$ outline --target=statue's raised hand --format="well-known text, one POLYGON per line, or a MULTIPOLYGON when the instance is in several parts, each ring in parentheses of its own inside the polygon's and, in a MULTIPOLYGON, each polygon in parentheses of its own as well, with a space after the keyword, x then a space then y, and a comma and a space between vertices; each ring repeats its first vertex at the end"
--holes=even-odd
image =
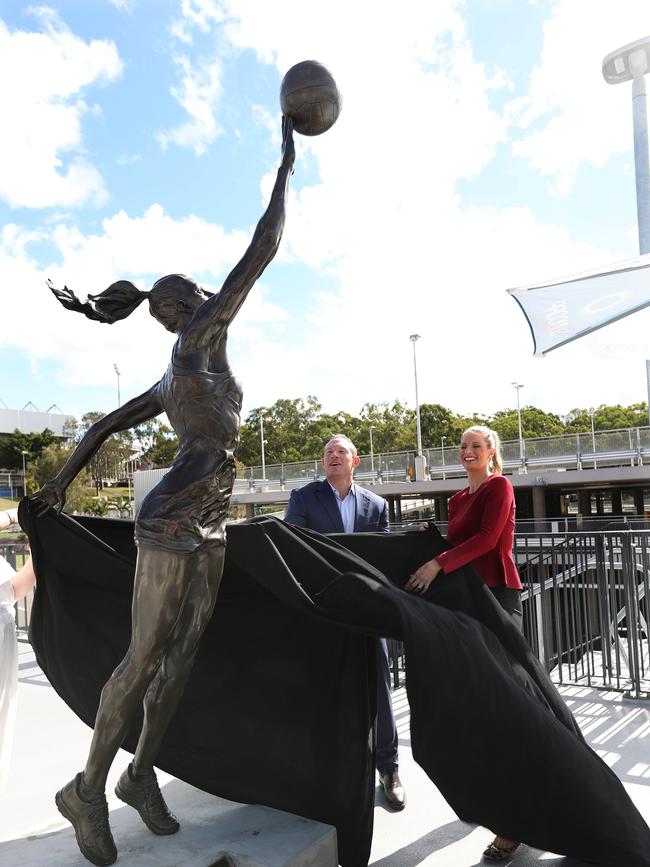
POLYGON ((52 480, 45 483, 39 491, 29 496, 29 498, 38 504, 42 504, 43 508, 39 509, 38 514, 39 517, 44 514, 52 508, 60 512, 65 504, 66 496, 66 488, 52 480))

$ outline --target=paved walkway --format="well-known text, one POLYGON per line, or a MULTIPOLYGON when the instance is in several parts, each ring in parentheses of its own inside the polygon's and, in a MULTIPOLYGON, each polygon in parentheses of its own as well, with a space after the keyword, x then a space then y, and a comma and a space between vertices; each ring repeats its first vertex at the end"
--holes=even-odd
MULTIPOLYGON (((9 785, 0 799, 0 864, 15 867, 6 857, 16 844, 4 842, 58 831, 65 860, 47 862, 49 866, 87 864, 78 854, 68 825, 59 815, 53 803, 53 792, 82 767, 92 733, 59 699, 36 664, 30 645, 20 644, 18 723, 9 785)), ((370 864, 379 867, 472 867, 481 863, 480 854, 492 835, 487 830, 461 823, 410 754, 409 711, 403 688, 393 694, 400 741, 401 775, 408 793, 407 809, 397 815, 386 810, 381 792, 377 789, 373 846, 370 864)), ((620 695, 578 688, 562 688, 562 693, 593 747, 618 774, 646 820, 650 822, 650 704, 623 699, 620 695)), ((214 799, 162 773, 160 779, 172 807, 183 814, 185 806, 204 811, 214 799)), ((161 839, 146 848, 131 847, 131 855, 119 857, 122 867, 143 867, 147 865, 178 867, 170 851, 162 855, 169 840, 161 839)), ((509 863, 518 867, 579 867, 578 862, 523 847, 509 863)), ((151 843, 152 839, 127 809, 119 809, 111 821, 120 823, 120 832, 151 843)), ((109 780, 109 792, 130 757, 125 753, 118 757, 109 780)), ((113 811, 120 803, 114 798, 108 802, 113 811)), ((21 858, 17 863, 32 866, 21 858)))

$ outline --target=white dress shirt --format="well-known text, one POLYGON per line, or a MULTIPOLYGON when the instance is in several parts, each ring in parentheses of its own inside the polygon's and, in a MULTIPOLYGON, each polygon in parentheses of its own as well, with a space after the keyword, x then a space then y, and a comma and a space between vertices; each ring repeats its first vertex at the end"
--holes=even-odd
POLYGON ((345 534, 354 532, 356 516, 356 492, 354 482, 351 486, 346 496, 342 500, 336 488, 328 482, 334 494, 335 498, 341 517, 345 534))

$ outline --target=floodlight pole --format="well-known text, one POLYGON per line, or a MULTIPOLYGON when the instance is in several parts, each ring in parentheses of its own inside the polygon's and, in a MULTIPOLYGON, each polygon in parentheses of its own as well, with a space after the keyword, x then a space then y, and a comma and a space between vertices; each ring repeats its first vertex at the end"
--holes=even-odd
POLYGON ((517 401, 518 433, 519 437, 520 463, 519 474, 527 474, 527 469, 525 457, 525 448, 523 436, 520 397, 520 389, 524 387, 524 385, 515 381, 510 384, 516 389, 517 401))
POLYGON ((650 167, 645 76, 650 69, 650 36, 623 47, 608 55, 602 62, 603 76, 608 83, 615 84, 631 80, 632 84, 633 126, 639 250, 641 255, 650 253, 650 167))
POLYGON ((591 429, 592 447, 592 451, 594 455, 593 468, 596 469, 597 467, 597 462, 595 458, 596 449, 595 432, 594 420, 595 412, 595 408, 590 408, 588 411, 591 421, 591 429))
POLYGON ((444 480, 446 479, 445 466, 445 451, 444 453, 446 436, 442 434, 441 439, 441 450, 442 474, 442 479, 444 480))
POLYGON ((418 390, 416 351, 416 343, 420 338, 420 334, 412 334, 408 337, 412 343, 413 349, 413 362, 414 368, 415 390, 416 418, 417 452, 418 452, 415 461, 415 477, 416 481, 421 481, 425 479, 426 465, 426 460, 423 454, 422 447, 420 408, 418 390))
POLYGON ((648 138, 647 109, 645 82, 645 76, 641 75, 634 78, 633 83, 633 109, 635 165, 639 246, 640 254, 650 253, 650 168, 648 138))
POLYGON ((260 424, 260 440, 261 452, 262 474, 262 481, 265 481, 265 470, 266 466, 265 455, 265 449, 264 428, 264 418, 261 413, 259 418, 260 424))
POLYGON ((114 362, 113 367, 117 377, 117 393, 118 407, 122 406, 121 405, 120 382, 120 378, 121 374, 116 363, 114 362))

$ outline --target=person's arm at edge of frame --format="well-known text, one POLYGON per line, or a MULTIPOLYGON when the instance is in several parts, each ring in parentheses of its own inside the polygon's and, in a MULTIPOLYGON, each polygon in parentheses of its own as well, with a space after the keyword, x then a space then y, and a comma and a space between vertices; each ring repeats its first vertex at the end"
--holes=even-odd
MULTIPOLYGON (((30 556, 23 566, 12 576, 11 581, 13 600, 15 602, 21 601, 30 592, 34 585, 36 580, 31 557, 30 556)), ((0 511, 0 530, 5 530, 15 524, 18 524, 18 518, 17 509, 11 509, 0 511)))

